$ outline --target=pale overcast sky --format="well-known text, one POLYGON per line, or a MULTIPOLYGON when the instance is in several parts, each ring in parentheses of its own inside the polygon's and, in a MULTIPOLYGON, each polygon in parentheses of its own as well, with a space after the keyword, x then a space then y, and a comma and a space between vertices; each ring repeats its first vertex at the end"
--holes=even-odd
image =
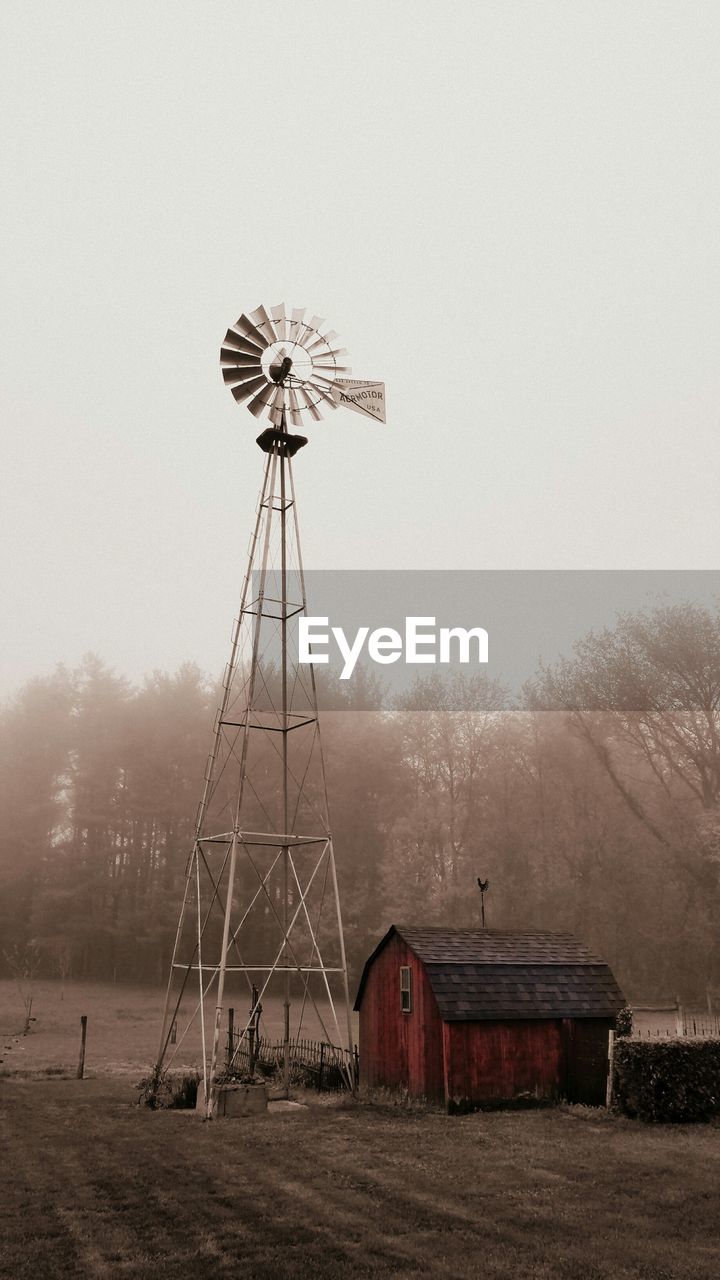
POLYGON ((0 37, 0 116, 3 139, 2 330, 2 693, 92 649, 129 676, 193 659, 214 673, 224 662, 261 470, 256 421, 224 389, 217 364, 220 339, 239 312, 283 301, 327 317, 349 347, 353 376, 386 380, 389 422, 386 428, 343 410, 307 430, 312 440, 296 465, 306 564, 313 568, 713 568, 717 566, 720 440, 720 5, 714 0, 527 1, 275 0, 271 4, 174 0, 3 0, 0 37))

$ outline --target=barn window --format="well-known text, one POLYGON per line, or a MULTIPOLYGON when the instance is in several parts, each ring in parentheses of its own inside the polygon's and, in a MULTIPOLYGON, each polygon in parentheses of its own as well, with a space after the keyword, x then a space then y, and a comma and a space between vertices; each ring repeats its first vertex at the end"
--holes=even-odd
POLYGON ((400 966, 400 980, 401 1012, 412 1012, 412 976, 410 967, 404 966, 400 966))

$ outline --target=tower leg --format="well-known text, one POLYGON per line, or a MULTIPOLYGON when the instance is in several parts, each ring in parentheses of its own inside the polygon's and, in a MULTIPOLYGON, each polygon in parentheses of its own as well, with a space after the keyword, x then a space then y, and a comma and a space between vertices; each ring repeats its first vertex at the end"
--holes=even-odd
MULTIPOLYGON (((288 740, 287 634, 287 562, 286 491, 285 456, 280 456, 281 519, 281 586, 282 608, 281 635, 281 691, 283 782, 283 833, 288 834, 288 740)), ((285 937, 285 945, 283 954, 284 972, 283 1086, 285 1098, 289 1098, 290 1088, 290 977, 288 947, 287 943, 289 914, 289 850, 286 843, 283 849, 283 925, 285 937)))

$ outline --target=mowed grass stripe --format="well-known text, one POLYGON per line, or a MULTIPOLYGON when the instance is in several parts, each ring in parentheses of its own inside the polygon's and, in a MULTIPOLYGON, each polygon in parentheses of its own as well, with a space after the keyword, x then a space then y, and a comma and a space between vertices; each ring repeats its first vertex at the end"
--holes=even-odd
POLYGON ((341 1276, 486 1276, 504 1280, 630 1280, 710 1280, 720 1274, 716 1207, 720 1168, 720 1129, 709 1126, 651 1128, 576 1109, 450 1117, 438 1113, 414 1114, 387 1107, 314 1106, 300 1112, 209 1124, 183 1113, 151 1113, 134 1105, 130 1083, 108 1080, 15 1082, 4 1085, 3 1131, 7 1170, 1 1276, 10 1278, 83 1276, 202 1280, 220 1276, 324 1280, 341 1276))

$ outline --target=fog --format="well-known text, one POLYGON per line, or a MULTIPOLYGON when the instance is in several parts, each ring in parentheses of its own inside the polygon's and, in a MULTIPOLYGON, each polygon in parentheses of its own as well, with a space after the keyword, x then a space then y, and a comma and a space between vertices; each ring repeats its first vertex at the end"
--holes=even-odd
POLYGON ((219 339, 242 310, 283 300, 327 316, 349 347, 353 374, 387 383, 388 426, 339 410, 313 429, 296 471, 306 562, 312 568, 712 568, 715 560, 719 447, 718 10, 714 3, 567 4, 291 3, 62 3, 5 1, 0 76, 4 138, 3 316, 2 696, 61 661, 74 668, 89 649, 130 678, 192 659, 211 674, 222 670, 260 476, 255 421, 226 393, 218 369, 219 339))

